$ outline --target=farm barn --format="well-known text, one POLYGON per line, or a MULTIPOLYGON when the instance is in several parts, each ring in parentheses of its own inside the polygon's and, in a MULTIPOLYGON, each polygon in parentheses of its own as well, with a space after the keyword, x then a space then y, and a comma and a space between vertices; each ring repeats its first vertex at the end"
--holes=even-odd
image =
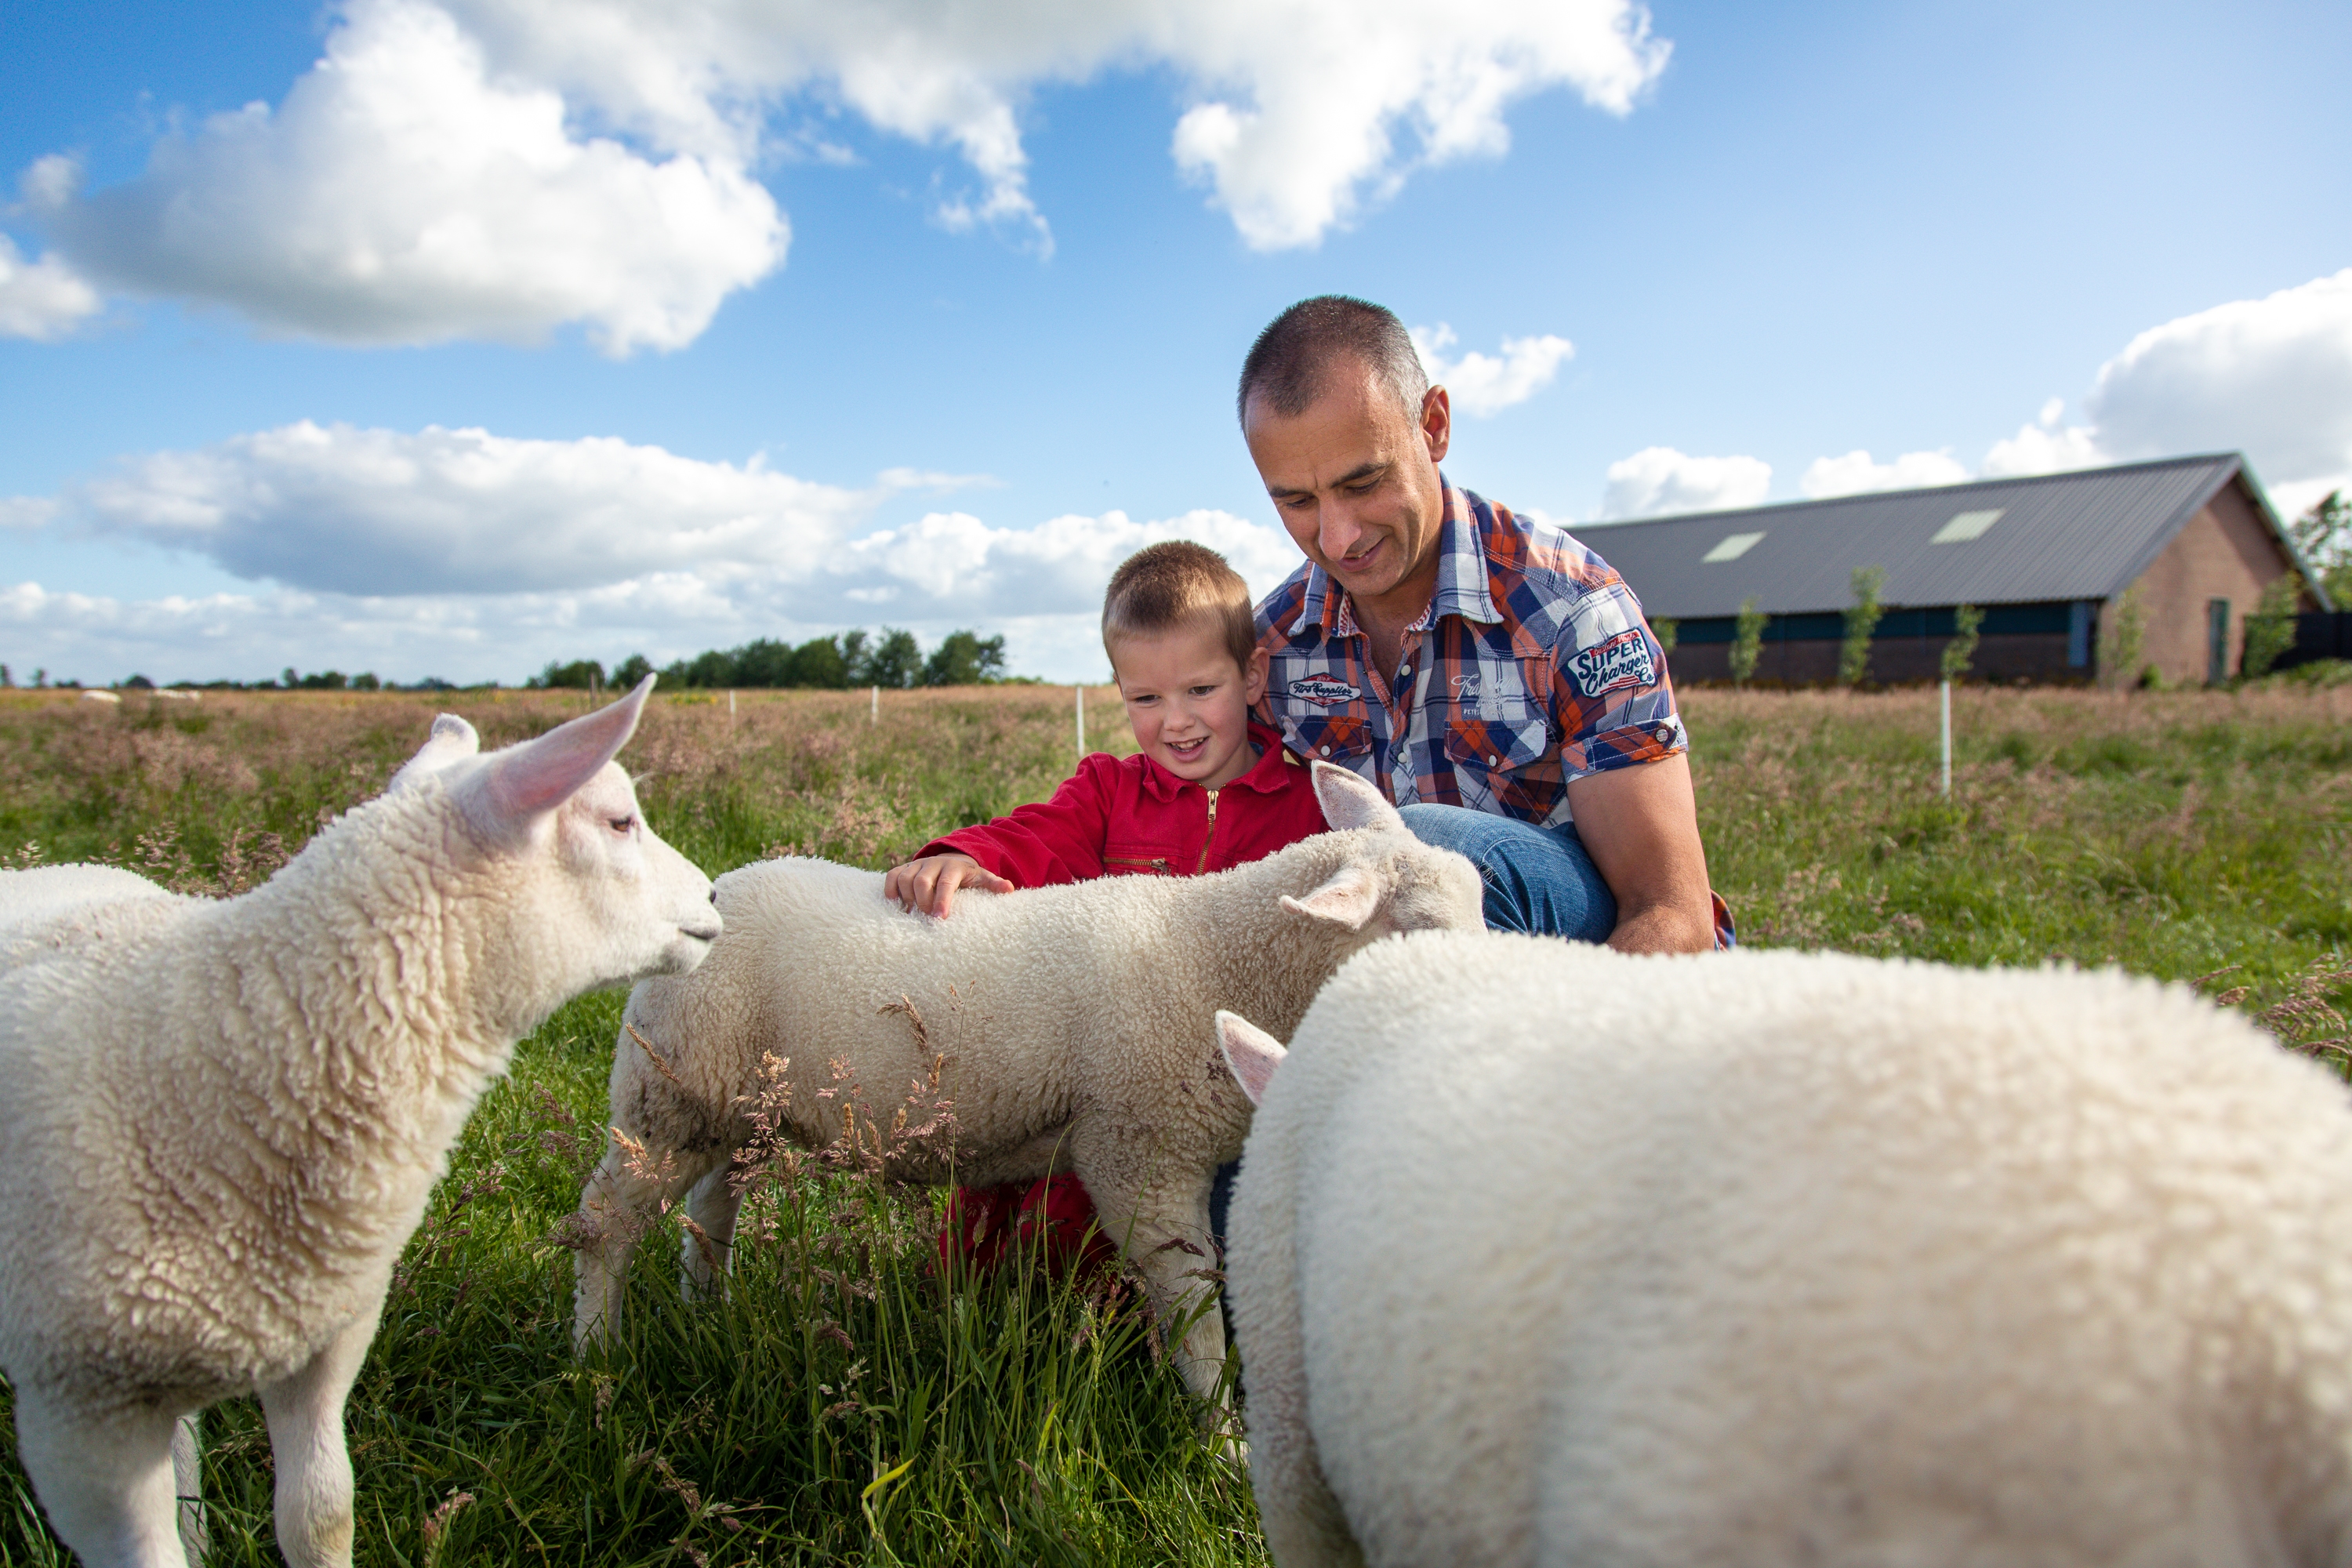
MULTIPOLYGON (((1651 616, 1678 623, 1671 668, 1678 680, 1726 680, 1738 608, 1750 596, 1768 617, 1755 678, 1801 686, 1833 679, 1855 568, 1883 567, 1885 613, 1871 645, 1870 677, 1884 683, 1934 679, 1959 605, 1985 610, 1973 671, 1980 679, 2083 684, 2099 679, 2128 592, 2144 626, 2127 679, 2152 665, 2168 684, 2222 682, 2239 669, 2246 622, 2268 585, 2297 565, 2294 551, 2244 458, 2232 453, 1654 520, 1580 531, 1583 538, 1629 581, 1651 616)), ((2306 589, 2296 607, 2305 613, 2335 609, 2306 589)))

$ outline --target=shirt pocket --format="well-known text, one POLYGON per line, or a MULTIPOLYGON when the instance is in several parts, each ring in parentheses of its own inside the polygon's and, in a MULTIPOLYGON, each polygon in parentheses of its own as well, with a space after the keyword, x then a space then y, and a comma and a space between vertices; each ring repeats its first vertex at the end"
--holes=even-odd
POLYGON ((1558 756, 1552 749, 1549 727, 1539 720, 1464 719, 1448 722, 1444 745, 1462 805, 1531 821, 1546 819, 1559 799, 1562 774, 1558 756))
POLYGON ((1374 743, 1369 718, 1359 714, 1330 714, 1286 719, 1283 727, 1286 742, 1295 753, 1307 760, 1324 760, 1353 768, 1370 757, 1374 743))
POLYGON ((1173 875, 1173 852, 1169 847, 1121 841, 1107 844, 1103 858, 1104 876, 1173 875))

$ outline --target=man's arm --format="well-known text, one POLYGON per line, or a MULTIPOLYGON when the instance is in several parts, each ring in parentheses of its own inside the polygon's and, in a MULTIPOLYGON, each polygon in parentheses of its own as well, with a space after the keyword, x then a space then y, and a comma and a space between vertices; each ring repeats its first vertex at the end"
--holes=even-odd
POLYGON ((1686 754, 1678 752, 1654 762, 1611 769, 1574 779, 1567 787, 1575 826, 1581 841, 1615 898, 1619 915, 1608 944, 1626 952, 1710 951, 1716 942, 1711 887, 1696 816, 1695 797, 1686 754))

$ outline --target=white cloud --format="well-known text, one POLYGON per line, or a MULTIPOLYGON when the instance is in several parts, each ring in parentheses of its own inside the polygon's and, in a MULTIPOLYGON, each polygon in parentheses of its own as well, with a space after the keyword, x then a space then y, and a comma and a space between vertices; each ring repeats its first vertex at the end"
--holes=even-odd
POLYGON ((47 523, 57 515, 57 504, 52 499, 26 496, 0 496, 0 528, 30 529, 47 523))
POLYGON ((282 667, 368 668, 396 678, 516 679, 557 656, 615 658, 641 649, 660 661, 711 647, 888 621, 935 637, 958 626, 1005 628, 1026 668, 1049 675, 1097 673, 1087 638, 1111 568, 1146 542, 1188 537, 1223 550, 1261 595, 1299 563, 1282 531, 1212 510, 1141 522, 1120 512, 1058 517, 1027 529, 993 527, 967 512, 935 512, 904 527, 870 531, 872 510, 895 490, 972 485, 973 479, 893 468, 864 490, 814 483, 751 464, 704 462, 610 438, 535 442, 435 427, 413 434, 301 423, 194 450, 147 454, 50 498, 0 498, 0 524, 99 533, 202 554, 238 575, 270 582, 250 593, 135 601, 45 590, 28 582, 0 589, 0 631, 10 663, 113 679, 137 669, 157 679, 266 675, 282 667))
POLYGON ((1989 451, 1980 470, 1980 477, 1990 479, 2063 471, 2102 466, 2114 460, 2100 446, 2096 430, 2063 424, 2064 399, 2053 397, 2046 402, 2036 419, 2021 426, 2016 436, 1997 442, 1989 451))
POLYGON ((1961 482, 1970 478, 1969 471, 1946 450, 1908 452, 1884 465, 1874 460, 1868 450, 1856 449, 1839 457, 1815 458, 1800 479, 1800 488, 1809 499, 1823 499, 1863 492, 1929 487, 1961 482))
MULTIPOLYGON (((321 58, 274 110, 259 102, 158 142, 142 176, 86 195, 70 160, 45 158, 27 174, 27 194, 74 268, 112 289, 229 306, 268 330, 365 345, 477 338, 530 342, 572 322, 612 355, 680 347, 704 331, 721 301, 782 264, 790 231, 769 193, 749 173, 758 161, 853 156, 805 121, 845 106, 879 132, 953 148, 977 178, 976 189, 940 188, 933 216, 950 229, 1008 228, 1050 255, 1052 234, 1032 196, 1019 115, 1031 90, 1116 69, 1169 69, 1187 101, 1171 142, 1179 171, 1205 181, 1253 248, 1307 246, 1393 195, 1415 169, 1507 150, 1507 109, 1523 97, 1565 85, 1607 113, 1625 114, 1668 58, 1639 0, 1480 0, 1443 9, 1401 0, 1035 0, 1018 7, 964 0, 342 0, 321 58)), ((39 281, 41 335, 97 300, 54 257, 21 273, 39 281)))
POLYGON ((47 341, 63 337, 102 307, 98 291, 54 252, 28 263, 10 237, 0 233, 0 336, 47 341))
POLYGON ((702 332, 725 296, 769 273, 782 260, 789 231, 770 194, 723 152, 677 151, 656 162, 609 139, 573 135, 557 92, 491 73, 476 41, 425 0, 352 0, 319 60, 274 111, 258 103, 157 143, 146 172, 131 182, 76 198, 79 173, 59 158, 35 166, 27 192, 76 265, 113 288, 228 305, 268 329, 355 343, 424 343, 467 336, 528 342, 575 321, 606 353, 680 347, 702 332))
POLYGON ((1431 380, 1447 386, 1454 409, 1484 418, 1528 400, 1552 382, 1561 363, 1574 355, 1570 341, 1553 335, 1502 339, 1500 359, 1472 351, 1449 361, 1442 352, 1457 342, 1455 333, 1442 321, 1434 328, 1411 328, 1411 337, 1431 380))
POLYGON ((2258 300, 2234 301, 2179 318, 2141 333, 2102 368, 2087 404, 2103 447, 2125 458, 2233 448, 2246 450, 2265 479, 2306 480, 2352 470, 2352 268, 2258 300))
POLYGON ((613 584, 668 569, 761 567, 802 572, 865 519, 882 492, 929 478, 896 472, 872 491, 802 481, 762 466, 701 462, 616 439, 527 440, 431 426, 416 434, 302 422, 196 449, 148 454, 69 489, 61 499, 66 516, 89 530, 202 554, 236 575, 324 592, 393 594, 541 591, 613 584))
POLYGON ((612 114, 686 145, 740 145, 763 105, 814 86, 830 92, 878 128, 916 140, 953 144, 982 181, 982 192, 947 206, 950 221, 1010 221, 1044 228, 1029 195, 1017 113, 1028 90, 1045 82, 1085 80, 1107 68, 1172 67, 1191 100, 1171 139, 1178 168, 1207 182, 1249 246, 1265 250, 1309 244, 1392 194, 1416 168, 1507 150, 1506 109, 1524 96, 1566 85, 1601 110, 1622 115, 1664 67, 1671 46, 1649 36, 1647 9, 1631 0, 1480 0, 1444 8, 1400 0, 1039 0, 1015 7, 977 0, 452 0, 506 61, 579 90, 612 114))
POLYGON ((1750 456, 1690 457, 1670 447, 1651 447, 1610 465, 1600 517, 1602 521, 1762 505, 1769 494, 1772 468, 1765 462, 1750 456))

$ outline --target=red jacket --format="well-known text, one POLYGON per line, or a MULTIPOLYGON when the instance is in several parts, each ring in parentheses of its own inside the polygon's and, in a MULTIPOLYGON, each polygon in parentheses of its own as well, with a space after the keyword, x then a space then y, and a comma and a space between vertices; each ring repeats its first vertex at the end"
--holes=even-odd
POLYGON ((1047 803, 1020 805, 1005 817, 957 831, 924 846, 917 858, 957 851, 1024 889, 1118 875, 1188 875, 1216 871, 1260 858, 1328 828, 1307 767, 1285 752, 1277 733, 1253 721, 1248 731, 1261 756, 1248 773, 1214 792, 1178 778, 1141 754, 1118 760, 1105 753, 1089 754, 1047 803))

